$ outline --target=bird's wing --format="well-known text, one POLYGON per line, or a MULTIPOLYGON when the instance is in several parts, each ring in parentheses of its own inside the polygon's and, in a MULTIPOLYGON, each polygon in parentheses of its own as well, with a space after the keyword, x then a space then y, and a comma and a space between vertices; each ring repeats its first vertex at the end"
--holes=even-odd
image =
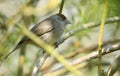
MULTIPOLYGON (((46 19, 41 22, 35 25, 31 30, 31 33, 32 31, 35 35, 40 36, 53 30, 54 29, 52 25, 53 23, 53 21, 48 19, 46 19)), ((24 36, 18 44, 19 45, 20 45, 26 41, 30 41, 30 39, 28 37, 24 36)))
POLYGON ((39 23, 32 28, 31 31, 38 36, 40 36, 46 33, 48 33, 48 32, 53 30, 53 20, 47 19, 45 19, 45 20, 39 23))

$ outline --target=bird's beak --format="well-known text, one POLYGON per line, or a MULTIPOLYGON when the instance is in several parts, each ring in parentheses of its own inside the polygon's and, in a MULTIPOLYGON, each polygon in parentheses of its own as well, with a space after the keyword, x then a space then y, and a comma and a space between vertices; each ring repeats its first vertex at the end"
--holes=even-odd
POLYGON ((66 18, 66 23, 69 24, 71 24, 71 22, 67 19, 66 18))
POLYGON ((68 19, 68 24, 73 24, 69 21, 68 19))

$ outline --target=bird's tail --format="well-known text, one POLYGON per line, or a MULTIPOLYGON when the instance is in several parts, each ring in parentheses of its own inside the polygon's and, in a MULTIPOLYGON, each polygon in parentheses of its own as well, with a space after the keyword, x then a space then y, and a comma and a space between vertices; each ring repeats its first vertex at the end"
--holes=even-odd
POLYGON ((15 50, 19 48, 19 46, 17 44, 16 48, 15 48, 7 54, 4 58, 5 59, 7 59, 9 55, 13 53, 15 50))

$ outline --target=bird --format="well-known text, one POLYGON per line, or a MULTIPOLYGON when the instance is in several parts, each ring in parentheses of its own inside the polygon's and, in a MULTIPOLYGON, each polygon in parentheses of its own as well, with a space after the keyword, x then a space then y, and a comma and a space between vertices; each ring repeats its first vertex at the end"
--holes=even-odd
MULTIPOLYGON (((69 24, 70 24, 70 22, 66 16, 62 14, 58 13, 56 14, 55 14, 45 19, 38 23, 34 26, 33 27, 30 31, 32 32, 39 38, 45 42, 50 45, 54 45, 61 37, 64 31, 66 25, 69 24)), ((29 43, 34 43, 26 36, 24 36, 18 43, 16 47, 5 56, 5 59, 8 58, 9 55, 11 54, 17 49, 29 43)))

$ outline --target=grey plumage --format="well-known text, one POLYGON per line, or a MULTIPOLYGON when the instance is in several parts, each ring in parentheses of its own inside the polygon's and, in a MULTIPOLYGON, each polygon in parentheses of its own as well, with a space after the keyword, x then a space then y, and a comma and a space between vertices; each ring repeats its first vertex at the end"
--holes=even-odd
MULTIPOLYGON (((57 14, 53 15, 47 18, 34 26, 31 30, 31 32, 33 32, 35 34, 41 39, 45 42, 51 45, 52 45, 56 42, 58 42, 56 41, 60 38, 64 31, 64 27, 65 25, 70 23, 66 17, 62 14, 57 14)), ((32 42, 28 37, 24 36, 18 44, 15 49, 14 49, 4 57, 6 58, 17 49, 22 46, 25 45, 27 45, 25 44, 30 42, 31 44, 32 42)))

